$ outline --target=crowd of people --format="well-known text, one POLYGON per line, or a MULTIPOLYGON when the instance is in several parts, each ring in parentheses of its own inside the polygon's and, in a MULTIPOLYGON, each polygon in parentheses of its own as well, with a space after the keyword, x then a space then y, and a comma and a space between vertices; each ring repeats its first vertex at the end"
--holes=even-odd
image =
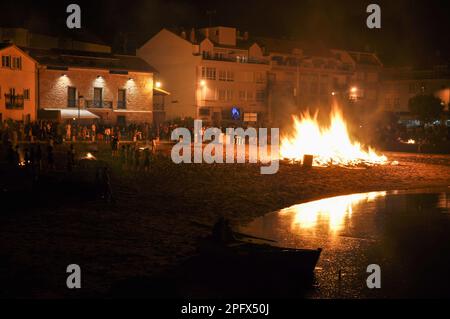
POLYGON ((5 144, 8 140, 14 145, 20 142, 27 142, 48 141, 52 140, 56 143, 69 142, 104 142, 109 143, 115 137, 120 140, 132 141, 136 142, 155 139, 155 138, 170 139, 170 133, 177 125, 166 123, 156 126, 148 123, 123 125, 110 125, 97 123, 81 124, 69 121, 64 123, 49 121, 38 121, 27 123, 20 121, 8 121, 0 122, 0 131, 1 141, 5 144))

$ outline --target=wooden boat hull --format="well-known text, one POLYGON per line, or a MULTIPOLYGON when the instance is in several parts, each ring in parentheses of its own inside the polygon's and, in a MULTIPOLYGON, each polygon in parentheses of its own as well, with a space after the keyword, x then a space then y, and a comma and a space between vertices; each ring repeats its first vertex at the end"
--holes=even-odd
POLYGON ((291 282, 304 281, 313 277, 315 267, 320 257, 321 249, 295 249, 279 247, 266 244, 261 244, 248 241, 243 241, 227 245, 222 245, 215 243, 210 240, 203 240, 199 246, 199 253, 205 263, 217 273, 228 274, 234 278, 244 278, 253 282, 263 281, 267 283, 270 282, 274 284, 288 281, 291 282))

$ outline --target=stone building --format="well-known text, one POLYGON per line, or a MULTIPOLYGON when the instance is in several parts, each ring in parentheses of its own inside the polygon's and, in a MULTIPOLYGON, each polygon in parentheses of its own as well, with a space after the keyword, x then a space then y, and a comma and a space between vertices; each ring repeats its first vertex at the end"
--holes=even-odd
POLYGON ((49 111, 70 109, 83 110, 79 115, 89 116, 89 112, 95 114, 103 123, 120 124, 144 122, 151 123, 153 119, 153 99, 155 71, 152 67, 142 60, 134 56, 117 55, 106 53, 53 49, 49 50, 39 49, 27 49, 25 50, 38 64, 37 70, 38 92, 38 109, 49 111))

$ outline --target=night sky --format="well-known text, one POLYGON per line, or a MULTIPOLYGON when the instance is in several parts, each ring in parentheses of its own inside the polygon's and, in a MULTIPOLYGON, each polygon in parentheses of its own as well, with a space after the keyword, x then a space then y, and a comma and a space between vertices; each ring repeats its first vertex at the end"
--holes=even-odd
POLYGON ((374 51, 378 53, 386 64, 417 65, 448 61, 450 49, 450 4, 448 0, 392 0, 388 1, 328 0, 242 0, 238 1, 232 0, 121 0, 97 0, 93 1, 77 0, 51 2, 47 1, 17 1, 2 3, 2 24, 24 26, 43 32, 59 33, 72 35, 65 25, 66 16, 65 9, 69 3, 77 3, 81 6, 83 34, 94 35, 119 49, 124 33, 128 39, 129 47, 132 48, 148 39, 162 27, 201 27, 209 25, 209 16, 213 25, 235 26, 242 31, 249 31, 252 35, 293 38, 300 40, 315 46, 322 46, 374 51), (369 3, 379 3, 382 10, 382 30, 369 30, 364 23, 367 17, 366 8, 369 3), (212 11, 216 13, 208 16, 207 11, 212 11))

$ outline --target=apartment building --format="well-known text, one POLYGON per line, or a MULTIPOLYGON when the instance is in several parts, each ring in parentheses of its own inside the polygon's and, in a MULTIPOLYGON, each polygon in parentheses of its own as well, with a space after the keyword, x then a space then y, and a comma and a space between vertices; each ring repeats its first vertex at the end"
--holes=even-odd
POLYGON ((260 122, 268 120, 267 96, 267 75, 269 68, 269 62, 258 43, 250 40, 247 33, 241 34, 234 28, 220 26, 200 29, 188 32, 163 29, 155 35, 137 50, 137 55, 159 70, 164 85, 170 88, 172 95, 165 111, 168 119, 179 117, 188 117, 199 118, 210 123, 225 123, 229 121, 260 122))
POLYGON ((286 117, 286 113, 297 113, 306 109, 315 110, 323 110, 322 114, 327 114, 333 101, 339 101, 343 104, 352 104, 352 108, 356 109, 360 112, 375 110, 377 106, 380 74, 383 65, 375 54, 363 52, 353 52, 349 51, 316 47, 298 41, 257 37, 256 39, 270 58, 269 87, 269 108, 275 121, 278 117, 281 120, 286 117))
POLYGON ((28 122, 36 119, 37 111, 37 62, 22 50, 13 44, 0 44, 0 54, 1 58, 0 73, 0 122, 9 119, 28 122))
POLYGON ((441 99, 446 111, 449 111, 450 95, 450 65, 443 64, 434 66, 430 68, 415 69, 411 67, 396 67, 386 68, 382 75, 382 79, 381 92, 379 102, 379 108, 385 111, 400 114, 404 119, 411 118, 407 113, 409 112, 408 105, 410 99, 419 94, 431 94, 441 99))

